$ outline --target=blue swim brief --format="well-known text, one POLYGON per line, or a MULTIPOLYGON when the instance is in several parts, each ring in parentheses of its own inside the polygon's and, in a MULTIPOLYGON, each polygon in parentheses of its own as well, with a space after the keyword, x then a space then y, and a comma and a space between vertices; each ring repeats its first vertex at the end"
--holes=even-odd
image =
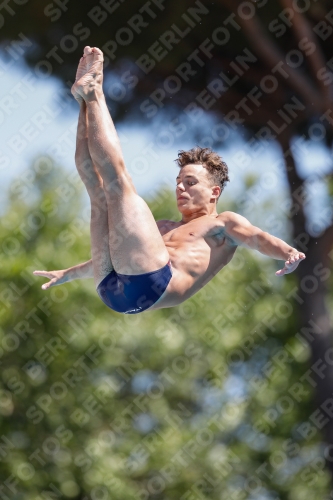
POLYGON ((166 289, 172 276, 171 265, 170 261, 164 267, 158 270, 138 275, 128 275, 120 274, 113 270, 100 282, 97 288, 97 292, 103 302, 112 309, 120 313, 133 314, 143 312, 157 302, 166 289))

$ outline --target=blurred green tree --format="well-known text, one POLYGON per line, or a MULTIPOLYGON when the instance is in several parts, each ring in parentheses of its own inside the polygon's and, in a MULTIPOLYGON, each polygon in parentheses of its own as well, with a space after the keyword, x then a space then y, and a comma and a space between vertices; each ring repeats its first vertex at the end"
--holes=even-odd
MULTIPOLYGON (((82 189, 78 179, 64 174, 49 158, 39 158, 32 165, 30 174, 15 182, 10 190, 8 209, 1 219, 0 236, 2 247, 0 300, 2 309, 0 338, 1 384, 0 412, 1 418, 0 456, 1 496, 18 500, 45 500, 57 498, 90 499, 190 499, 201 500, 271 498, 305 500, 328 495, 330 480, 323 457, 323 447, 315 419, 307 421, 312 412, 313 370, 309 372, 310 351, 298 329, 296 279, 274 281, 275 262, 239 248, 232 262, 200 292, 179 307, 132 316, 120 315, 106 308, 96 295, 92 281, 76 281, 45 291, 41 291, 41 279, 31 275, 35 268, 65 268, 89 257, 89 214, 82 199, 82 189)), ((165 191, 149 201, 156 218, 177 217, 172 193, 165 191)))
MULTIPOLYGON (((298 312, 300 331, 314 330, 315 334, 304 336, 311 347, 313 367, 329 357, 332 347, 332 322, 328 307, 327 285, 332 266, 333 249, 332 198, 332 169, 330 165, 319 174, 316 164, 306 173, 301 164, 313 145, 330 151, 332 143, 332 63, 331 50, 333 31, 332 2, 324 0, 276 0, 203 2, 199 0, 146 2, 141 0, 126 2, 108 0, 80 2, 76 0, 18 2, 4 9, 0 18, 4 58, 0 65, 3 71, 18 63, 22 55, 30 68, 29 81, 56 76, 62 79, 68 89, 73 81, 77 62, 85 43, 103 48, 106 58, 105 92, 114 117, 131 119, 151 126, 160 149, 165 145, 189 135, 202 145, 217 147, 229 142, 238 134, 246 141, 246 147, 232 159, 246 170, 264 149, 277 142, 285 158, 273 168, 283 169, 289 186, 289 199, 284 202, 285 209, 289 210, 293 245, 306 253, 307 259, 296 271, 299 291, 298 312), (315 182, 323 194, 314 196, 317 206, 314 210, 310 192, 315 182), (214 123, 206 121, 209 114, 214 123)), ((315 376, 316 398, 315 403, 320 413, 332 397, 333 367, 325 360, 325 369, 315 376)), ((333 412, 325 412, 322 428, 327 443, 333 446, 333 412)), ((327 460, 328 466, 333 473, 333 460, 327 460)))

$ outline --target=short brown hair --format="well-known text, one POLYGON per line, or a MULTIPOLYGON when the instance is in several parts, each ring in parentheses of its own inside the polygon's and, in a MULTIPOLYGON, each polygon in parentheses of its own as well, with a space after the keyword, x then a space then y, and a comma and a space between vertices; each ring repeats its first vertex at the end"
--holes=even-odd
POLYGON ((175 161, 178 165, 181 168, 189 164, 202 164, 207 170, 212 183, 221 187, 221 194, 227 182, 230 181, 228 174, 228 166, 216 152, 214 152, 209 148, 202 148, 197 146, 188 151, 180 150, 178 153, 178 157, 175 161))

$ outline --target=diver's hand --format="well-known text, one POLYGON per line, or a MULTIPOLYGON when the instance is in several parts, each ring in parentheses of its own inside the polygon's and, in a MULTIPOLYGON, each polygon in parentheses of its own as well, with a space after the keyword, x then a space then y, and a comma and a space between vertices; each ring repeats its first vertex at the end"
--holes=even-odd
POLYGON ((53 286, 55 286, 60 285, 69 281, 67 275, 66 270, 46 271, 41 271, 37 270, 33 272, 34 275, 41 276, 48 278, 50 281, 46 283, 45 283, 40 287, 44 290, 45 290, 53 286))
POLYGON ((304 253, 298 252, 294 252, 288 259, 285 263, 285 264, 284 268, 280 270, 275 273, 277 276, 282 276, 286 274, 288 274, 292 272, 297 268, 301 261, 305 259, 306 257, 304 253))

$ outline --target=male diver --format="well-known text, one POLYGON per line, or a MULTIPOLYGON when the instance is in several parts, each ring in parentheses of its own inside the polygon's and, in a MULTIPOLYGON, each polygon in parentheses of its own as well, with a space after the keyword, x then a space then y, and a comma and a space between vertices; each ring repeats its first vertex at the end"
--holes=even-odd
POLYGON ((93 277, 98 294, 105 304, 117 312, 128 314, 175 306, 192 296, 213 278, 232 258, 238 246, 246 246, 272 258, 286 261, 284 267, 275 274, 281 276, 294 271, 305 255, 278 238, 271 235, 250 224, 248 220, 238 214, 228 211, 218 214, 216 208, 218 199, 229 177, 227 165, 218 155, 207 148, 196 147, 189 151, 180 151, 177 162, 180 168, 176 186, 177 205, 182 218, 177 222, 167 220, 155 221, 146 203, 137 193, 125 165, 118 137, 103 94, 103 54, 99 49, 87 46, 80 60, 72 93, 80 105, 76 151, 75 157, 77 170, 87 190, 91 203, 91 260, 65 270, 51 271, 35 271, 34 274, 51 279, 41 287, 45 289, 73 280, 93 277))

